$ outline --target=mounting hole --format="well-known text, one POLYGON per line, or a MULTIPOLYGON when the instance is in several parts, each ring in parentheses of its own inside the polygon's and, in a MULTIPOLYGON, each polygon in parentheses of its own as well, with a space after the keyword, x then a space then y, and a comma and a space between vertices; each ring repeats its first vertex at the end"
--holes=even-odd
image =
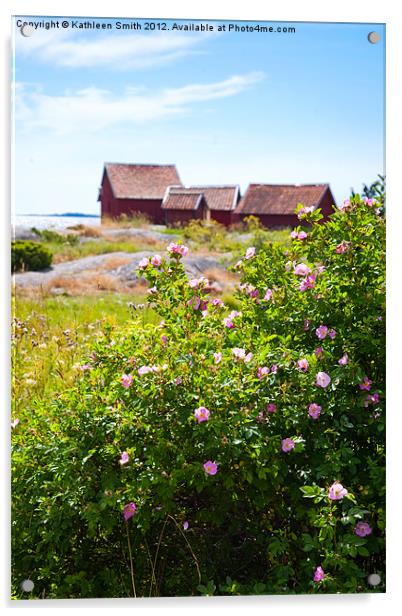
POLYGON ((379 574, 373 573, 374 574, 370 574, 367 578, 367 582, 372 586, 376 586, 379 585, 381 581, 381 577, 379 574))
POLYGON ((24 24, 20 29, 21 34, 26 37, 28 37, 32 36, 34 32, 34 28, 30 25, 28 24, 24 24))
POLYGON ((375 44, 379 42, 381 37, 380 38, 380 34, 377 32, 373 31, 369 33, 367 37, 369 42, 373 44, 375 44))
POLYGON ((34 587, 34 583, 29 579, 27 579, 22 582, 21 587, 24 592, 30 592, 32 591, 34 587))

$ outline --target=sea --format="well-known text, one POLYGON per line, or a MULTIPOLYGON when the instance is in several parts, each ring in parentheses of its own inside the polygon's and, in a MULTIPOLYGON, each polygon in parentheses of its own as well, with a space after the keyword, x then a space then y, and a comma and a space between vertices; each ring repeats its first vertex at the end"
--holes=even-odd
POLYGON ((65 229, 73 225, 82 224, 90 226, 95 226, 100 225, 101 218, 97 216, 69 216, 29 215, 15 215, 11 221, 13 227, 30 229, 34 227, 41 230, 46 229, 65 229))

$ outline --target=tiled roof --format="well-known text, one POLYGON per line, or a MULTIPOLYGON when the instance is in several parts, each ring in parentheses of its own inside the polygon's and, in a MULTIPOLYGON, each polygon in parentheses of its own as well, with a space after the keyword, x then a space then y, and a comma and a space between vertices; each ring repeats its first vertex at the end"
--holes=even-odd
POLYGON ((196 190, 202 192, 204 195, 209 208, 211 210, 230 211, 235 209, 239 199, 239 186, 235 185, 223 185, 221 186, 191 186, 189 190, 196 190))
POLYGON ((111 185, 115 198, 128 199, 162 199, 168 186, 173 185, 182 185, 177 171, 175 165, 124 164, 116 163, 106 163, 105 169, 111 185))
POLYGON ((166 192, 162 205, 162 209, 167 210, 196 210, 205 199, 203 193, 199 191, 195 191, 191 189, 185 188, 169 187, 166 192))
POLYGON ((325 193, 329 188, 329 184, 305 185, 279 185, 257 184, 250 184, 245 194, 236 209, 236 213, 243 214, 294 214, 297 204, 302 203, 305 207, 317 206, 325 193))

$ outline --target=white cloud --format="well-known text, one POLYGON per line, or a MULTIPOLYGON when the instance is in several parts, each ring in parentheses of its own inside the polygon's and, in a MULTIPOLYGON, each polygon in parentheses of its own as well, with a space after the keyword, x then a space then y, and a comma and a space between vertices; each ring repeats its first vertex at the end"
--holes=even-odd
POLYGON ((191 110, 190 105, 237 95, 262 80, 265 75, 260 72, 253 72, 243 75, 236 75, 219 82, 203 84, 192 84, 182 87, 162 90, 158 92, 144 88, 128 88, 119 96, 95 87, 91 87, 58 95, 49 95, 37 88, 22 84, 16 84, 15 93, 15 115, 17 130, 25 130, 45 129, 57 134, 65 134, 77 131, 85 133, 101 130, 118 125, 142 124, 168 116, 187 113, 191 110))
POLYGON ((151 35, 124 33, 87 37, 75 34, 68 30, 38 30, 30 37, 17 36, 15 40, 17 54, 34 56, 41 61, 55 66, 77 68, 96 67, 111 68, 115 70, 129 69, 145 69, 155 66, 165 65, 189 54, 198 53, 194 48, 207 39, 219 35, 211 33, 184 34, 167 32, 155 33, 151 35))

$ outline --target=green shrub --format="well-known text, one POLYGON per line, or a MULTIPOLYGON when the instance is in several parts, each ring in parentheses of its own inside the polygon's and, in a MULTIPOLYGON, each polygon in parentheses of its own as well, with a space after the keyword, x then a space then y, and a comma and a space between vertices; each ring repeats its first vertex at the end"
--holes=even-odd
POLYGON ((39 230, 34 227, 31 230, 42 240, 51 243, 60 245, 67 244, 73 246, 77 245, 79 242, 79 236, 71 233, 65 234, 61 234, 55 231, 49 229, 39 230))
POLYGON ((243 275, 238 294, 239 309, 229 313, 219 300, 208 297, 206 280, 188 281, 180 258, 187 249, 171 243, 169 259, 143 259, 139 267, 151 286, 150 303, 162 319, 159 325, 144 324, 136 315, 119 336, 106 332, 86 359, 75 386, 45 403, 33 403, 13 431, 12 556, 14 592, 20 597, 19 583, 30 575, 38 597, 68 598, 216 594, 348 593, 384 591, 385 457, 384 449, 385 311, 385 225, 376 208, 355 196, 322 225, 320 213, 298 209, 299 217, 311 225, 306 238, 295 237, 288 248, 266 243, 258 252, 250 246, 236 267, 243 275), (371 588, 366 577, 373 572, 381 574, 381 584, 371 588))
POLYGON ((254 232, 262 228, 262 225, 260 220, 257 216, 251 215, 249 215, 245 217, 243 222, 248 232, 254 232))
POLYGON ((225 226, 212 219, 208 221, 198 219, 194 219, 189 221, 186 225, 182 227, 182 236, 187 240, 191 241, 195 249, 202 248, 207 248, 214 251, 235 251, 242 248, 242 243, 232 234, 228 232, 225 226))
POLYGON ((36 242, 25 240, 14 240, 11 245, 11 262, 12 272, 31 270, 35 271, 44 269, 50 266, 52 261, 52 254, 46 247, 36 242))

